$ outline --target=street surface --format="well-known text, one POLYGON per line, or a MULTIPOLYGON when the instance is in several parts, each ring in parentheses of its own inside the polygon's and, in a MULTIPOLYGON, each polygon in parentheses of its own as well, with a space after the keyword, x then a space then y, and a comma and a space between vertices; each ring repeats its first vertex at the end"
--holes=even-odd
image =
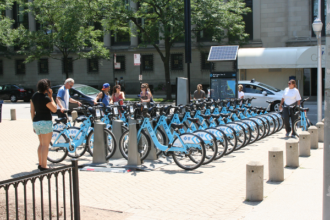
MULTIPOLYGON (((185 171, 173 164, 148 172, 111 173, 91 172, 79 172, 80 190, 80 203, 82 207, 88 207, 96 212, 108 211, 109 219, 139 219, 143 220, 168 219, 253 219, 267 220, 272 219, 322 219, 322 178, 323 144, 319 142, 319 149, 311 151, 311 157, 299 157, 300 167, 295 169, 289 168, 284 168, 285 179, 282 183, 268 182, 268 151, 273 147, 278 147, 284 150, 284 166, 286 163, 284 130, 278 133, 257 142, 220 159, 193 171, 185 171), (250 161, 261 161, 264 165, 264 200, 260 202, 253 202, 245 201, 245 192, 246 164, 250 161)), ((16 107, 18 120, 14 121, 4 119, 0 126, 0 147, 1 153, 0 162, 1 166, 0 181, 28 174, 32 172, 37 172, 37 156, 38 138, 33 132, 29 112, 29 104, 4 104, 4 118, 9 118, 9 109, 16 107)), ((79 160, 79 164, 90 163, 92 159, 87 153, 79 160)), ((68 157, 62 164, 70 164, 68 157)))

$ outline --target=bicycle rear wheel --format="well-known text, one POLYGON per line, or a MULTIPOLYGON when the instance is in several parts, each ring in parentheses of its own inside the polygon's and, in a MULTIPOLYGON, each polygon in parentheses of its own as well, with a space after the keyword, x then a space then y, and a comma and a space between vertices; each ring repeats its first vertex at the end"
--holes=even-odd
POLYGON ((193 170, 201 166, 204 162, 206 153, 205 152, 205 147, 203 142, 201 138, 200 139, 197 135, 191 134, 181 134, 178 139, 176 137, 173 143, 173 147, 184 148, 184 146, 188 147, 186 152, 173 151, 172 154, 174 161, 179 167, 185 170, 193 170), (185 144, 183 145, 182 142, 183 142, 185 144))
POLYGON ((201 130, 199 130, 192 133, 197 135, 203 140, 206 152, 205 161, 204 159, 203 165, 205 165, 213 161, 217 155, 218 149, 216 138, 213 134, 207 131, 201 130))
POLYGON ((301 119, 296 119, 294 122, 293 126, 296 134, 299 135, 299 133, 303 131, 307 131, 308 131, 308 127, 310 127, 310 123, 307 119, 306 122, 306 130, 305 129, 305 127, 303 123, 301 123, 301 119))
MULTIPOLYGON (((106 157, 106 159, 110 159, 114 154, 116 150, 116 143, 115 138, 112 132, 108 129, 104 129, 104 134, 106 138, 105 137, 107 147, 108 149, 108 153, 106 157)), ((86 144, 90 154, 93 156, 94 136, 94 130, 91 130, 87 137, 86 144)))
POLYGON ((50 143, 49 148, 47 159, 49 161, 53 163, 58 163, 64 160, 68 154, 67 148, 65 147, 61 147, 61 144, 69 143, 69 138, 65 136, 67 135, 61 134, 60 135, 60 131, 54 130, 53 131, 52 138, 50 143), (53 145, 60 145, 54 147, 53 145))

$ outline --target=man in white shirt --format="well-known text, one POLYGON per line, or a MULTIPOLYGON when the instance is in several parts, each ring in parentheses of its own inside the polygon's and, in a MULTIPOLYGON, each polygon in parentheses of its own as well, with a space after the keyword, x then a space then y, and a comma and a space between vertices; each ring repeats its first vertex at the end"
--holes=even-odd
MULTIPOLYGON (((284 92, 280 106, 280 110, 284 109, 283 110, 283 119, 286 131, 286 135, 288 138, 291 130, 290 121, 291 118, 291 122, 292 126, 294 124, 295 118, 294 114, 295 114, 294 110, 293 110, 289 107, 292 106, 296 105, 300 106, 300 103, 301 97, 298 89, 296 89, 296 84, 295 80, 291 80, 287 83, 289 87, 284 90, 284 92), (283 105, 284 102, 284 107, 283 105)), ((291 137, 295 138, 297 134, 296 134, 293 126, 292 127, 292 132, 291 137)))
POLYGON ((70 97, 69 93, 69 89, 71 89, 72 88, 74 84, 74 80, 72 78, 68 78, 64 83, 64 84, 58 91, 56 99, 57 107, 57 114, 59 118, 63 118, 64 117, 68 118, 68 117, 65 113, 64 115, 64 110, 69 110, 69 102, 73 103, 77 103, 80 107, 81 103, 80 102, 75 100, 70 97))

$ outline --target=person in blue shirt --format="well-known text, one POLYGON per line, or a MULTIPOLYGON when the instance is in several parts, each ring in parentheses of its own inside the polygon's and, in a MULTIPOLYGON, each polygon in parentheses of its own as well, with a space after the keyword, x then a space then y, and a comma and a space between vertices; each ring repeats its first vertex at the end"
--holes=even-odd
POLYGON ((69 110, 69 102, 72 103, 77 103, 80 107, 81 105, 82 104, 78 101, 71 98, 69 94, 69 89, 71 89, 72 88, 74 84, 74 80, 72 78, 68 78, 64 83, 64 84, 58 91, 56 100, 57 106, 57 114, 59 118, 63 118, 64 117, 68 118, 68 117, 65 113, 64 115, 64 110, 69 110))
POLYGON ((105 106, 108 106, 111 102, 111 97, 109 93, 110 89, 110 84, 108 83, 104 83, 103 85, 102 92, 99 93, 95 99, 94 102, 95 106, 97 103, 97 102, 101 102, 104 103, 105 106))

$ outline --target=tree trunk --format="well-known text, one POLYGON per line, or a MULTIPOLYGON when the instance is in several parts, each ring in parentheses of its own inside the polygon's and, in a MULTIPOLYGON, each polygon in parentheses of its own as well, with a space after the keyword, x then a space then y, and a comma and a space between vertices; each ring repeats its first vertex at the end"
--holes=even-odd
POLYGON ((171 100, 172 99, 171 92, 171 87, 170 70, 170 48, 169 43, 165 41, 165 55, 164 66, 165 72, 166 94, 166 98, 167 100, 171 100))
POLYGON ((67 56, 63 56, 63 64, 64 70, 66 77, 67 80, 69 78, 68 67, 68 57, 67 56))

